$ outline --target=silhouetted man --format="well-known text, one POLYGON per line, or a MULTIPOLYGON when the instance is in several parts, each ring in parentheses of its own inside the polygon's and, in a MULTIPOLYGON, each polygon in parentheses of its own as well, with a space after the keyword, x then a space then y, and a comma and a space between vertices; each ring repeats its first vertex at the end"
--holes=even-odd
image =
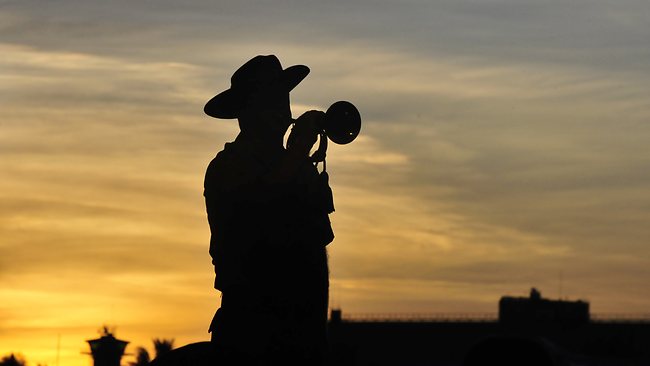
POLYGON ((328 216, 327 185, 309 159, 309 152, 316 140, 315 122, 323 112, 309 111, 298 118, 290 136, 291 144, 285 149, 283 145, 284 135, 292 122, 289 97, 289 92, 308 75, 310 69, 302 64, 283 69, 276 56, 256 56, 241 67, 231 77, 231 88, 212 98, 205 106, 205 113, 215 118, 238 119, 241 133, 211 161, 206 173, 204 193, 211 232, 210 250, 215 270, 215 288, 222 292, 222 303, 211 324, 212 341, 219 356, 235 364, 274 365, 321 365, 326 346, 326 331, 328 296, 328 272, 326 247, 334 238, 328 216))

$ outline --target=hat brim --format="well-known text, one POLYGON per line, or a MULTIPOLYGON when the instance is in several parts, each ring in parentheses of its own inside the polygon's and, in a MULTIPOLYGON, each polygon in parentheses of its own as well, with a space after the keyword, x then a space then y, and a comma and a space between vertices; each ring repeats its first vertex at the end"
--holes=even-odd
MULTIPOLYGON (((218 94, 209 100, 204 107, 204 112, 211 117, 222 119, 233 119, 238 117, 241 110, 245 105, 247 95, 234 89, 230 88, 218 94)), ((310 70, 306 65, 294 65, 282 71, 281 78, 287 92, 292 90, 309 74, 310 70)))

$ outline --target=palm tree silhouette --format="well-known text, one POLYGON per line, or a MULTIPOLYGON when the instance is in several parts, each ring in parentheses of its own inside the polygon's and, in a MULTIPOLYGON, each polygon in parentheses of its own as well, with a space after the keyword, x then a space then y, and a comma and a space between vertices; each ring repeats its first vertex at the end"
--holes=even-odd
POLYGON ((17 357, 14 353, 10 353, 12 354, 3 357, 0 361, 0 366, 25 366, 26 362, 23 357, 19 355, 17 357))
POLYGON ((174 339, 168 339, 156 338, 152 340, 154 345, 155 351, 155 358, 158 358, 169 352, 173 349, 174 339))
POLYGON ((137 347, 136 352, 136 361, 132 362, 129 363, 130 366, 145 366, 149 365, 150 361, 150 356, 147 350, 143 347, 137 347))

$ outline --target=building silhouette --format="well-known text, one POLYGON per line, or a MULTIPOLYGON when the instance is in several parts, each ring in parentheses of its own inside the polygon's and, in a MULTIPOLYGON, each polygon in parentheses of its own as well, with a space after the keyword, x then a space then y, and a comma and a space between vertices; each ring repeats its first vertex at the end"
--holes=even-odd
POLYGON ((513 325, 525 325, 529 326, 537 324, 548 323, 564 324, 569 325, 580 325, 587 324, 590 318, 589 309, 589 303, 581 300, 573 301, 543 299, 540 292, 536 289, 532 287, 529 298, 504 296, 499 300, 499 322, 504 324, 513 325))
POLYGON ((330 364, 345 366, 395 366, 514 365, 589 365, 610 366, 619 365, 650 366, 650 319, 593 319, 589 312, 589 303, 583 300, 573 301, 544 299, 539 291, 532 289, 530 297, 511 297, 505 296, 500 299, 498 316, 462 314, 451 315, 443 314, 427 317, 418 316, 348 317, 339 309, 332 310, 329 325, 330 342, 332 350, 330 364))
POLYGON ((107 327, 103 327, 100 338, 96 339, 86 340, 90 347, 90 354, 92 355, 94 366, 120 366, 121 359, 124 355, 125 349, 129 342, 127 341, 116 339, 107 327))

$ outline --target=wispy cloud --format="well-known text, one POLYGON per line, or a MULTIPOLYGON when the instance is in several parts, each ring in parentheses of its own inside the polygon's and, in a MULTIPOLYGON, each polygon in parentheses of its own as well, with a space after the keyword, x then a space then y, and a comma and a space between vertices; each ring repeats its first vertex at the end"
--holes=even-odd
MULTIPOLYGON (((642 1, 604 2, 436 1, 334 3, 309 1, 269 2, 196 2, 182 7, 173 1, 100 3, 73 0, 48 3, 37 1, 3 2, 0 12, 0 104, 0 270, 2 303, 0 321, 0 343, 4 344, 9 330, 17 347, 38 332, 41 345, 23 348, 25 354, 43 352, 31 362, 54 362, 45 340, 60 328, 82 343, 102 321, 119 323, 133 342, 147 344, 151 336, 178 336, 178 342, 206 339, 205 329, 219 297, 211 289, 212 271, 207 252, 209 234, 201 197, 204 168, 217 151, 237 134, 237 122, 214 120, 202 114, 203 102, 228 86, 232 71, 255 54, 277 53, 284 65, 307 64, 313 71, 292 94, 295 115, 345 98, 358 105, 364 120, 360 139, 347 146, 330 145, 328 165, 338 210, 331 216, 338 239, 330 246, 333 304, 355 311, 446 311, 450 309, 490 311, 502 293, 522 294, 533 284, 552 296, 562 272, 566 296, 590 298, 593 310, 619 311, 647 309, 648 249, 648 203, 647 142, 650 137, 648 94, 647 4, 642 1)), ((70 343, 63 352, 71 364, 79 364, 79 343, 70 343)))

